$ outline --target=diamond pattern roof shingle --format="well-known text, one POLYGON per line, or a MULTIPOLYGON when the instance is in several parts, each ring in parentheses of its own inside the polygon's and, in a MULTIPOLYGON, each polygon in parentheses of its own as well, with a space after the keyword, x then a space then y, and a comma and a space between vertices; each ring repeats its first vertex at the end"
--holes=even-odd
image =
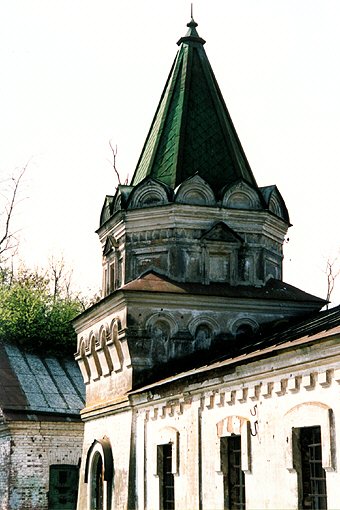
POLYGON ((136 185, 149 175, 174 188, 189 177, 197 173, 211 186, 216 193, 224 187, 242 178, 255 187, 258 187, 239 140, 203 46, 205 41, 198 36, 196 29, 197 24, 193 20, 188 24, 189 32, 178 42, 181 46, 170 73, 132 180, 132 185, 136 185))

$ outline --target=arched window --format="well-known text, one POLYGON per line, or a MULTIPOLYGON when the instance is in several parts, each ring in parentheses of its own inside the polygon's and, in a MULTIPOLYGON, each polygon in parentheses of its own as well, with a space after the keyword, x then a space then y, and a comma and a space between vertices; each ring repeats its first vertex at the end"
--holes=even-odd
POLYGON ((109 510, 111 506, 113 478, 113 460, 110 442, 108 438, 105 437, 99 441, 95 440, 89 449, 86 460, 85 473, 84 481, 89 484, 88 489, 89 510, 109 510))
POLYGON ((244 316, 245 317, 240 317, 230 323, 229 328, 232 335, 238 340, 248 339, 258 332, 259 326, 257 322, 252 318, 244 316))
POLYGON ((104 492, 104 469, 102 455, 97 451, 94 456, 92 464, 91 489, 91 510, 104 510, 103 506, 104 492))
POLYGON ((236 338, 239 339, 245 339, 251 337, 251 336, 254 332, 252 326, 249 324, 242 324, 238 326, 236 330, 236 338))

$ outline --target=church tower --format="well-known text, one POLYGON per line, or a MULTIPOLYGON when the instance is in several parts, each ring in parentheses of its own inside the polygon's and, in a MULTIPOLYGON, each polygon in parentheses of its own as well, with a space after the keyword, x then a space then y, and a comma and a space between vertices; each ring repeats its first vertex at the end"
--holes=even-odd
MULTIPOLYGON (((130 407, 128 393, 136 387, 209 361, 221 353, 235 352, 245 339, 258 339, 268 326, 321 309, 323 301, 282 282, 283 241, 291 221, 283 199, 275 184, 259 188, 244 152, 204 49, 205 42, 197 33, 197 23, 191 18, 186 35, 178 41, 179 49, 171 69, 130 185, 119 185, 115 194, 106 197, 101 214, 98 235, 102 246, 103 280, 103 299, 74 320, 78 337, 77 358, 87 387, 86 406, 82 413, 85 424, 84 456, 89 460, 96 450, 106 446, 94 437, 94 430, 101 430, 97 437, 108 437, 107 419, 111 417, 110 427, 133 429, 133 412, 130 407)), ((126 440, 126 450, 121 460, 122 476, 128 486, 131 446, 131 435, 126 440)), ((80 496, 80 508, 87 508, 85 490, 80 496)))
POLYGON ((195 22, 191 19, 186 36, 177 41, 180 48, 173 65, 135 171, 130 186, 119 186, 116 195, 107 197, 103 209, 98 233, 103 246, 104 289, 105 295, 142 276, 147 271, 154 271, 176 282, 208 284, 217 283, 238 286, 262 287, 272 278, 280 281, 282 277, 282 244, 290 221, 283 199, 275 186, 259 188, 245 155, 204 49, 204 40, 198 36, 195 22))

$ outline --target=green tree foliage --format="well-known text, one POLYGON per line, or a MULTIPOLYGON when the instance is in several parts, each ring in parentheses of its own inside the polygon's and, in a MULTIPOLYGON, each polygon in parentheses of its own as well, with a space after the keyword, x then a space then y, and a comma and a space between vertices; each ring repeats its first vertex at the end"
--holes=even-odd
POLYGON ((81 299, 77 296, 70 295, 69 289, 61 288, 56 289, 55 282, 50 279, 47 274, 22 268, 15 274, 9 271, 1 273, 0 280, 0 340, 6 340, 22 347, 31 352, 59 355, 74 353, 76 349, 76 336, 70 321, 85 308, 81 299))

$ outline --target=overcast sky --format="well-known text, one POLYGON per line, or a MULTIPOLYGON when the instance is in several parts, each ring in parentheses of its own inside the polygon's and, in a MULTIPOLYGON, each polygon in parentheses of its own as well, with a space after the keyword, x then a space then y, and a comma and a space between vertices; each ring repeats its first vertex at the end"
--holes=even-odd
MULTIPOLYGON (((110 162, 109 140, 118 146, 117 165, 122 177, 132 175, 177 49, 176 41, 187 32, 186 24, 190 18, 190 1, 183 0, 1 0, 0 5, 0 169, 3 178, 30 160, 21 194, 27 198, 18 205, 15 218, 20 231, 20 254, 28 264, 46 266, 49 257, 63 255, 70 267, 74 267, 77 285, 82 289, 98 289, 101 284, 101 252, 95 231, 98 227, 100 211, 106 194, 114 194, 117 182, 110 162)), ((196 0, 193 7, 199 35, 207 41, 205 48, 245 151, 259 186, 276 184, 286 202, 293 226, 288 231, 289 242, 285 243, 284 280, 321 297, 326 296, 326 277, 324 272, 327 258, 336 256, 340 248, 339 213, 340 131, 340 0, 196 0)), ((340 275, 333 296, 333 304, 340 304, 340 275)))

